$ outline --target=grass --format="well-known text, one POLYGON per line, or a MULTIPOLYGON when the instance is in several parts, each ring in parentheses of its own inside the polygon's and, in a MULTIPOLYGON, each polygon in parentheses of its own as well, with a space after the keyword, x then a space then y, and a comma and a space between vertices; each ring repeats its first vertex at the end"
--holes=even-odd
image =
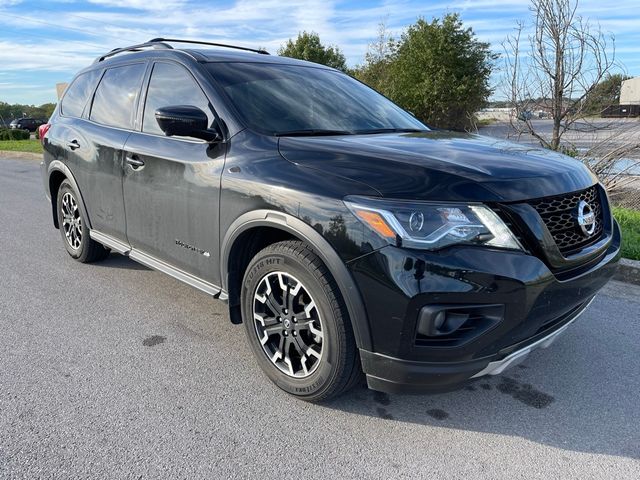
POLYGON ((31 139, 27 140, 0 140, 0 150, 22 152, 43 153, 42 146, 39 140, 35 139, 31 139))
POLYGON ((640 210, 635 210, 619 207, 613 207, 613 212, 614 216, 619 223, 622 230, 622 235, 623 239, 622 246, 622 253, 623 257, 635 260, 640 260, 640 210))
POLYGON ((477 126, 480 127, 484 127, 489 126, 497 122, 498 120, 495 118, 484 118, 477 121, 477 126))

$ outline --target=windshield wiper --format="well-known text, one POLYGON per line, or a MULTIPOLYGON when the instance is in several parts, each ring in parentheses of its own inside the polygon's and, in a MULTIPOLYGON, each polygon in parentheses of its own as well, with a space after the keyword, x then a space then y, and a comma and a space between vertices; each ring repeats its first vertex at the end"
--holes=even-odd
POLYGON ((381 128, 379 129, 361 130, 354 132, 360 134, 367 134, 388 133, 413 133, 426 132, 430 131, 426 129, 410 128, 381 128))
POLYGON ((350 131, 341 130, 319 129, 302 129, 298 130, 294 130, 279 132, 275 133, 275 136, 307 136, 340 135, 351 135, 354 133, 350 131))

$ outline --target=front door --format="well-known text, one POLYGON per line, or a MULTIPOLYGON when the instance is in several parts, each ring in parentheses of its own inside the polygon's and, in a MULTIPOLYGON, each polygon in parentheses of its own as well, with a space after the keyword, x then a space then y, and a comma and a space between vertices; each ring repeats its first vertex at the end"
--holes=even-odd
POLYGON ((211 283, 219 285, 219 209, 220 178, 224 164, 225 143, 210 144, 200 140, 164 136, 153 115, 158 108, 174 105, 191 105, 202 109, 209 118, 210 126, 214 121, 214 115, 209 101, 192 75, 182 65, 166 62, 156 62, 149 80, 142 118, 142 132, 132 132, 125 145, 125 166, 123 187, 127 225, 127 238, 132 248, 185 272, 211 283))

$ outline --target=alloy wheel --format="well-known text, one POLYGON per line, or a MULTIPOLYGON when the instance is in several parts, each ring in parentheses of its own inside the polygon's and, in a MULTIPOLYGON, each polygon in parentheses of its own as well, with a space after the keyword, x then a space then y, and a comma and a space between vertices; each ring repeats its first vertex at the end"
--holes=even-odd
POLYGON ((323 352, 323 329, 319 311, 307 288, 296 278, 288 273, 279 271, 267 274, 259 282, 254 293, 253 306, 253 319, 256 334, 264 352, 272 363, 284 374, 297 378, 306 378, 318 368, 323 352))
POLYGON ((76 199, 71 192, 65 192, 62 198, 61 206, 62 220, 62 226, 64 230, 66 240, 72 249, 76 250, 80 248, 83 234, 82 220, 76 199))

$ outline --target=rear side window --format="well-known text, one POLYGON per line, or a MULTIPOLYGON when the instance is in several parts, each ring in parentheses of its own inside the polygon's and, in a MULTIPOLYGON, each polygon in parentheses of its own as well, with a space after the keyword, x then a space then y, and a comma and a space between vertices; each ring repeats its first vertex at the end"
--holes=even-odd
POLYGON ((61 104, 61 114, 73 117, 81 117, 85 105, 95 86, 101 72, 100 70, 94 70, 82 74, 77 77, 68 88, 61 104))
POLYGON ((206 96, 188 71, 179 65, 166 63, 156 63, 153 69, 148 88, 145 105, 142 131, 149 133, 164 135, 155 118, 155 111, 159 108, 178 105, 188 105, 198 107, 207 114, 210 126, 212 124, 213 116, 206 96))
POLYGON ((136 64, 119 67, 115 67, 107 70, 99 84, 94 97, 90 115, 90 120, 109 126, 127 129, 132 129, 134 122, 134 113, 146 66, 145 64, 136 64))

